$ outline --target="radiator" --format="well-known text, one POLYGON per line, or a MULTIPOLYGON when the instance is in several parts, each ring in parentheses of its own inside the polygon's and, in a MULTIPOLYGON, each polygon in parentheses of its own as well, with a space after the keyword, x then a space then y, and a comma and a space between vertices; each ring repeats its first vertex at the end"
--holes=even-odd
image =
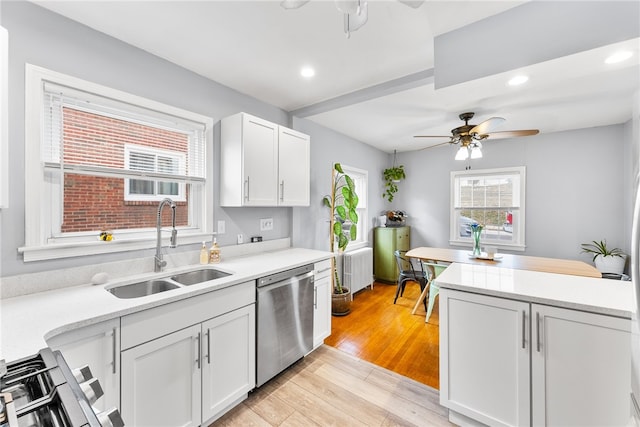
POLYGON ((373 289, 373 252, 372 248, 364 248, 344 253, 344 262, 343 277, 344 285, 351 290, 352 297, 358 291, 368 286, 373 289))

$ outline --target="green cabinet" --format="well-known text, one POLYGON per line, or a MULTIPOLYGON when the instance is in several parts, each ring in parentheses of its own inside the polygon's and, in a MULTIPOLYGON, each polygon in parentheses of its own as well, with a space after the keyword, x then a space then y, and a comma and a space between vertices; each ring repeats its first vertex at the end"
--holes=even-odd
POLYGON ((396 282, 399 274, 396 262, 394 256, 394 251, 399 250, 408 251, 410 248, 410 226, 403 226, 401 227, 376 227, 374 231, 374 275, 376 280, 388 282, 396 282))

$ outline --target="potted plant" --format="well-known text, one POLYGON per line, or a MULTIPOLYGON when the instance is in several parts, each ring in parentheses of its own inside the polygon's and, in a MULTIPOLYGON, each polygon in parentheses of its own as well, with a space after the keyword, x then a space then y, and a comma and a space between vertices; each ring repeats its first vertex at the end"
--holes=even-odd
POLYGON ((598 241, 592 241, 592 243, 582 244, 582 252, 585 253, 593 254, 593 261, 597 269, 602 273, 611 273, 622 274, 625 266, 626 256, 620 248, 608 248, 605 240, 598 241))
POLYGON ((396 152, 394 149, 394 157, 393 166, 384 170, 383 175, 385 182, 385 192, 382 196, 390 202, 392 202, 394 195, 398 190, 398 183, 406 177, 403 165, 396 166, 396 152))
MULTIPOLYGON (((356 210, 359 200, 355 190, 355 185, 351 177, 344 173, 340 163, 335 163, 332 171, 331 194, 323 197, 323 204, 330 208, 330 249, 332 253, 337 249, 338 254, 342 254, 346 248, 349 242, 356 239, 358 217, 356 210)), ((332 308, 332 314, 338 316, 348 314, 350 310, 351 296, 350 290, 342 286, 336 266, 335 255, 332 259, 333 279, 332 308)))

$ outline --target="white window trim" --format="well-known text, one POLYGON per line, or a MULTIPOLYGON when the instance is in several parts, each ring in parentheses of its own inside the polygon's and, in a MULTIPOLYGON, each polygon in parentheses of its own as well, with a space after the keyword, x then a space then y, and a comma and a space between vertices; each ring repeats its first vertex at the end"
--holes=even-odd
MULTIPOLYGON (((125 144, 124 151, 125 168, 130 168, 130 156, 132 152, 142 153, 158 157, 159 156, 176 159, 180 165, 179 169, 184 171, 186 162, 186 154, 174 151, 148 147, 132 144, 125 144)), ((152 195, 138 194, 130 194, 129 178, 125 178, 125 183, 124 187, 125 193, 124 201, 149 201, 158 202, 162 200, 166 197, 170 197, 177 202, 186 202, 186 184, 178 182, 178 195, 172 195, 156 194, 152 195)), ((157 188, 157 180, 149 180, 154 182, 154 188, 157 188)))
POLYGON ((364 176, 367 186, 365 197, 363 197, 356 187, 356 193, 359 199, 357 210, 364 210, 364 214, 358 214, 358 223, 362 225, 361 229, 363 232, 358 237, 362 237, 363 240, 357 240, 349 243, 346 250, 347 252, 369 246, 368 239, 369 230, 368 227, 368 193, 369 189, 368 172, 367 170, 357 168, 342 164, 342 168, 346 175, 350 175, 351 173, 355 173, 364 176))
POLYGON ((4 28, 0 26, 0 209, 9 208, 9 165, 8 154, 9 150, 8 125, 8 31, 4 28))
POLYGON ((523 165, 519 167, 513 167, 476 170, 452 171, 450 181, 450 235, 449 244, 453 246, 464 246, 468 247, 472 245, 471 238, 461 239, 459 235, 457 219, 454 205, 455 201, 455 178, 467 175, 487 175, 510 174, 518 173, 520 177, 520 195, 519 220, 517 226, 517 230, 520 241, 516 243, 507 243, 491 240, 489 244, 497 247, 515 251, 523 251, 526 249, 525 232, 525 203, 526 195, 525 191, 526 187, 526 169, 523 165))
MULTIPOLYGON (((44 98, 43 93, 44 83, 49 82, 78 89, 167 114, 205 124, 206 183, 203 187, 202 202, 199 207, 202 224, 196 224, 195 228, 178 230, 178 244, 187 244, 198 243, 210 237, 213 231, 213 143, 213 119, 209 117, 80 79, 26 63, 25 72, 25 246, 17 249, 23 256, 25 262, 110 253, 153 248, 156 244, 155 228, 147 232, 136 233, 129 238, 125 235, 110 242, 93 241, 60 243, 47 243, 50 225, 45 223, 47 217, 45 213, 47 196, 43 180, 44 170, 40 152, 42 125, 41 115, 44 98)), ((163 245, 168 243, 168 237, 163 245)))

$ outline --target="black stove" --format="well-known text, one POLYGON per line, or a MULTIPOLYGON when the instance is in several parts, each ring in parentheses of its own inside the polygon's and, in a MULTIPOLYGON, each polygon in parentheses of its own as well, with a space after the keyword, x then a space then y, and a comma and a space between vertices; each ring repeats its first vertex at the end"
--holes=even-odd
POLYGON ((100 386, 87 367, 73 371, 69 368, 60 352, 46 348, 41 350, 35 355, 12 362, 0 365, 0 427, 91 427, 124 426, 116 408, 97 415, 90 405, 103 394, 100 386))

